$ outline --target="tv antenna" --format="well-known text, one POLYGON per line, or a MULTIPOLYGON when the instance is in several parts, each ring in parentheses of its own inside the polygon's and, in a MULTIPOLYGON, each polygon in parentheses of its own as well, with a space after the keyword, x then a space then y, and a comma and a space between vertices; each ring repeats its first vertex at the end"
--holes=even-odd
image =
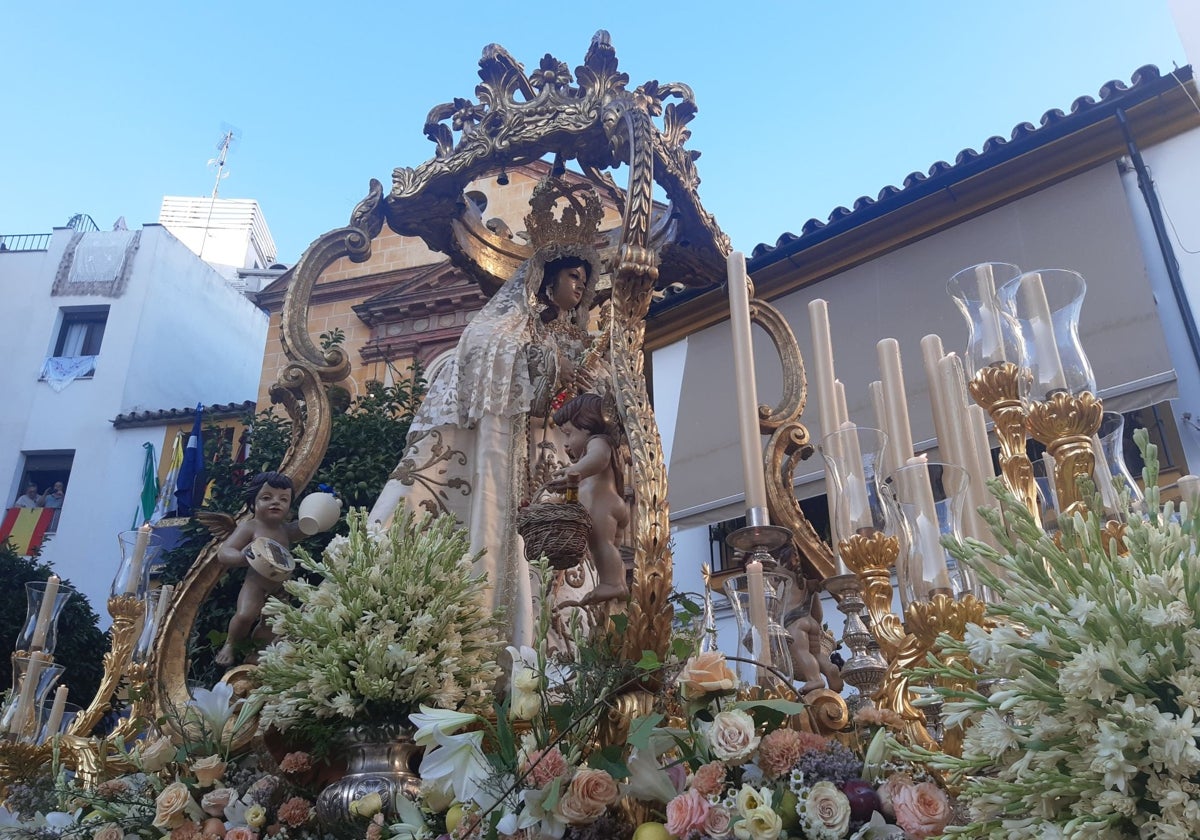
POLYGON ((222 123, 221 127, 222 135, 216 147, 218 151, 217 157, 208 160, 207 165, 217 170, 211 198, 216 199, 218 195, 220 183, 229 174, 225 167, 229 151, 241 137, 241 131, 228 123, 222 123))
POLYGON ((225 169, 228 153, 240 138, 242 132, 234 126, 223 122, 221 126, 222 135, 216 147, 218 151, 217 157, 209 160, 206 165, 217 169, 208 212, 201 241, 201 245, 198 255, 202 260, 207 241, 213 212, 218 195, 221 181, 228 176, 229 172, 225 169))

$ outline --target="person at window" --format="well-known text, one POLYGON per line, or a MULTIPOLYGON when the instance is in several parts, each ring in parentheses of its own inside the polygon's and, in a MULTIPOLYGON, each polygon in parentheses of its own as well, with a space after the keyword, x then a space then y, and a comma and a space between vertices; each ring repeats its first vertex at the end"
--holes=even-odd
POLYGON ((39 502, 38 485, 32 482, 27 485, 23 494, 17 498, 14 506, 20 508, 35 508, 41 506, 39 502))
POLYGON ((65 493, 64 483, 57 480, 47 492, 38 498, 38 506, 54 509, 61 509, 65 493))

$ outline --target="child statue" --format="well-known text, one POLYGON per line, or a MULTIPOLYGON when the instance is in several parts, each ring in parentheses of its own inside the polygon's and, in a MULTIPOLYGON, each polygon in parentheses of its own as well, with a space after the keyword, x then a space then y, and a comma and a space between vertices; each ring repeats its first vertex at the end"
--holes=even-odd
POLYGON ((296 523, 288 521, 293 497, 293 483, 290 477, 282 473, 270 471, 255 475, 245 487, 245 502, 253 511, 253 517, 238 524, 217 550, 217 558, 222 565, 232 568, 246 567, 246 577, 238 595, 236 611, 229 623, 226 641, 215 657, 215 663, 227 669, 234 664, 236 645, 251 637, 264 642, 270 640, 270 630, 258 622, 266 599, 280 590, 295 566, 289 551, 293 541, 303 536, 296 523))
POLYGON ((619 533, 629 522, 629 510, 623 495, 624 484, 617 437, 605 416, 602 399, 598 394, 586 393, 572 398, 554 412, 553 419, 566 438, 566 451, 573 463, 557 471, 552 486, 564 487, 569 474, 579 477, 579 499, 590 515, 592 524, 588 543, 597 576, 597 585, 578 601, 562 601, 562 607, 584 606, 628 597, 625 569, 617 544, 619 533))

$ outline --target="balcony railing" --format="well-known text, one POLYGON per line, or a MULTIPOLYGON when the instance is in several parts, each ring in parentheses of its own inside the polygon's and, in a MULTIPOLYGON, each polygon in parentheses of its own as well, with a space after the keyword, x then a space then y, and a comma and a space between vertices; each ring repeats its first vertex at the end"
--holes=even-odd
POLYGON ((39 234, 18 234, 0 235, 0 252, 33 251, 47 251, 52 235, 51 233, 41 233, 39 234))

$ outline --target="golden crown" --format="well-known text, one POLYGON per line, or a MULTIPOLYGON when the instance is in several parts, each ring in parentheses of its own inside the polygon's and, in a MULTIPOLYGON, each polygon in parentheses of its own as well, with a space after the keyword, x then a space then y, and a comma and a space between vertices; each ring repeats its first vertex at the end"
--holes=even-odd
POLYGON ((535 188, 530 200, 531 212, 524 218, 530 241, 535 251, 549 245, 572 244, 589 247, 594 247, 604 211, 599 198, 588 183, 569 184, 551 176, 540 181, 535 188), (554 208, 560 198, 566 201, 558 219, 554 215, 554 208))

